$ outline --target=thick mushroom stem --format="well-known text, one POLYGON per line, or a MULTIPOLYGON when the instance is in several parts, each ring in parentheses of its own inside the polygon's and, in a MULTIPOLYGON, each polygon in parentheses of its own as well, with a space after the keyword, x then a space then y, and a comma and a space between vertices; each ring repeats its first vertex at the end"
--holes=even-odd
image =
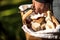
POLYGON ((52 17, 51 12, 52 11, 47 11, 47 14, 46 21, 49 20, 51 20, 51 15, 52 17))
POLYGON ((27 17, 34 11, 31 9, 29 11, 22 16, 22 18, 23 22, 26 18, 27 17))
POLYGON ((47 16, 45 20, 46 20, 46 29, 55 29, 55 26, 53 22, 52 23, 52 18, 51 11, 47 11, 47 16))
POLYGON ((52 20, 56 26, 60 24, 59 23, 55 17, 53 16, 52 15, 52 20))
POLYGON ((55 26, 52 21, 48 20, 45 26, 47 30, 48 29, 55 29, 55 26))

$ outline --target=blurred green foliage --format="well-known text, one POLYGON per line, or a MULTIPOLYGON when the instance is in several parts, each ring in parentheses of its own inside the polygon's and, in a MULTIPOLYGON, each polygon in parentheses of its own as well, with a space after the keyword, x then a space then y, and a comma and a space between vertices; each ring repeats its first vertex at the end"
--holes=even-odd
POLYGON ((22 25, 21 15, 20 15, 18 7, 23 4, 26 4, 31 3, 31 0, 0 0, 0 24, 1 22, 0 31, 0 40, 25 40, 25 38, 24 31, 21 29, 22 25))

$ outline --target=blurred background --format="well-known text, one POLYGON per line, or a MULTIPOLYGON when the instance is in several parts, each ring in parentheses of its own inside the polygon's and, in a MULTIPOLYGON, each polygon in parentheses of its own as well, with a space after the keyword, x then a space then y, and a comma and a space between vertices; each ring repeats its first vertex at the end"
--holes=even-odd
POLYGON ((0 0, 0 40, 25 40, 25 36, 23 30, 21 29, 22 25, 21 15, 20 15, 18 7, 23 4, 30 4, 31 2, 31 0, 0 0))
MULTIPOLYGON (((21 15, 20 15, 18 7, 21 5, 25 4, 29 4, 33 2, 30 0, 0 0, 0 40, 25 40, 25 35, 23 30, 21 29, 22 25, 21 15)), ((53 3, 53 11, 56 18, 60 21, 60 0, 56 1, 58 0, 54 0, 53 3)))

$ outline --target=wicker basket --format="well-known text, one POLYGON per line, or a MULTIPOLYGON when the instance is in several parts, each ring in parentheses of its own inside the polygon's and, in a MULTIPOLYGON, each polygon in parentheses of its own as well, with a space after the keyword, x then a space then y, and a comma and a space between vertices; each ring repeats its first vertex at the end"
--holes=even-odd
POLYGON ((55 29, 51 29, 47 31, 47 30, 37 31, 37 32, 35 32, 32 30, 28 28, 28 29, 26 25, 23 25, 23 27, 22 28, 27 35, 26 37, 28 36, 28 38, 27 39, 30 39, 31 36, 33 40, 35 36, 35 38, 40 40, 42 38, 42 39, 51 39, 52 40, 52 39, 60 39, 60 30, 59 30, 60 28, 59 27, 60 27, 60 25, 57 26, 58 28, 55 29), (59 28, 59 29, 58 28, 59 28))
MULTIPOLYGON (((58 25, 56 29, 49 30, 47 31, 48 30, 43 30, 35 32, 27 27, 28 26, 24 25, 25 22, 23 22, 23 26, 22 28, 24 31, 26 36, 26 40, 55 40, 60 39, 60 25, 58 25)), ((31 5, 33 4, 27 4, 25 5, 20 5, 19 7, 21 15, 22 17, 24 13, 24 12, 27 8, 31 8, 31 5)))

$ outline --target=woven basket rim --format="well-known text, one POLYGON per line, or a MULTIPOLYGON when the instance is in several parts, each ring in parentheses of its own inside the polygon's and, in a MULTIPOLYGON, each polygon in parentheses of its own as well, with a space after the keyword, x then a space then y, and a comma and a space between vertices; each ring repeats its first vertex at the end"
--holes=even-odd
MULTIPOLYGON (((40 37, 40 38, 48 38, 48 39, 52 39, 53 38, 53 39, 57 39, 57 38, 60 39, 60 35, 59 34, 60 32, 57 31, 53 32, 52 30, 51 32, 46 32, 46 33, 42 31, 34 32, 28 28, 27 28, 27 26, 25 25, 22 28, 24 30, 25 33, 28 33, 30 35, 35 37, 40 37), (53 32, 53 33, 52 33, 53 32), (55 35, 54 35, 55 34, 55 35)), ((43 30, 46 31, 46 30, 43 30)), ((54 29, 55 30, 55 29, 54 29)))

